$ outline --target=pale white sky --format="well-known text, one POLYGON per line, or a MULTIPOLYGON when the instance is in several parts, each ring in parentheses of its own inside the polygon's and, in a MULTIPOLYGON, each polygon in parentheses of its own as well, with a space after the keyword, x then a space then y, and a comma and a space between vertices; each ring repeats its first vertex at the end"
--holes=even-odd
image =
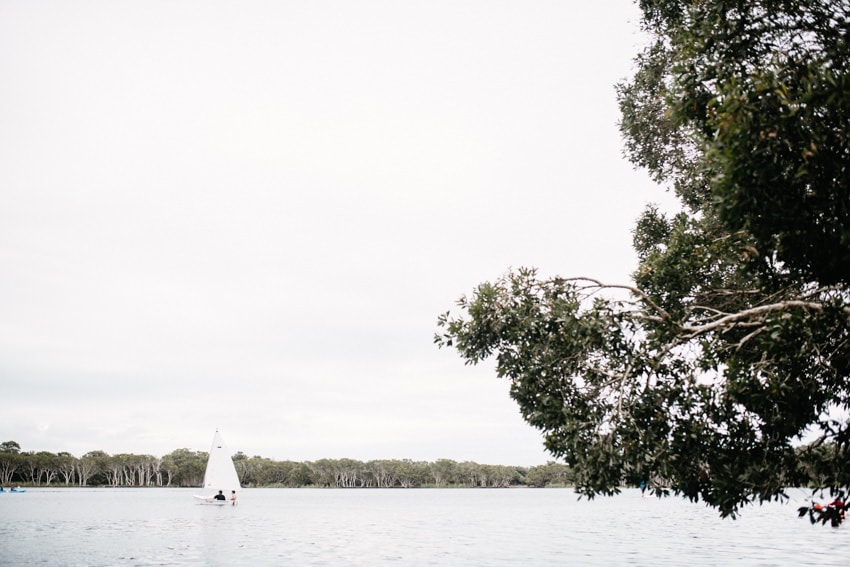
POLYGON ((453 307, 456 298, 513 267, 536 266, 545 274, 586 275, 623 283, 636 263, 630 244, 632 223, 645 204, 670 199, 622 158, 614 84, 629 74, 640 43, 637 8, 628 0, 585 2, 518 0, 20 1, 0 0, 0 441, 15 440, 26 450, 165 454, 180 447, 206 451, 217 427, 232 450, 278 459, 358 458, 456 459, 513 466, 546 463, 541 435, 525 423, 491 366, 466 367, 454 351, 439 350, 432 344, 437 315, 453 307))

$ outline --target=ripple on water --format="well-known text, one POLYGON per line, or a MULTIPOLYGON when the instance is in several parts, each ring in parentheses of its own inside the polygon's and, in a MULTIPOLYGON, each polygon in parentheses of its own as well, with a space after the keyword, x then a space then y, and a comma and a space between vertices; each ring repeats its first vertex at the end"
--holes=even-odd
POLYGON ((0 565, 209 566, 242 564, 315 566, 448 565, 456 566, 599 565, 781 565, 811 563, 821 566, 840 565, 849 526, 833 530, 797 519, 794 504, 748 508, 738 521, 720 519, 715 512, 700 505, 677 499, 641 498, 639 491, 627 491, 618 497, 579 501, 573 491, 552 489, 480 490, 371 490, 265 489, 245 490, 237 507, 195 505, 191 490, 171 489, 129 490, 79 489, 43 491, 34 488, 23 501, 0 501, 0 538, 16 543, 0 557, 0 565))

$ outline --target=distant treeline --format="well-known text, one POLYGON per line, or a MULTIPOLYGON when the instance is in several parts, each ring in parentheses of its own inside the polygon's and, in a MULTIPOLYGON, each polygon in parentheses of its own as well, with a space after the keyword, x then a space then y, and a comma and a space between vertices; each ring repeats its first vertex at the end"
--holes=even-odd
MULTIPOLYGON (((468 461, 460 462, 444 459, 433 462, 406 460, 373 460, 364 462, 352 459, 323 459, 309 462, 277 461, 257 456, 249 457, 240 452, 232 456, 243 487, 319 487, 364 488, 460 487, 559 486, 571 485, 573 478, 568 466, 556 463, 529 467, 480 464, 468 461)), ((161 457, 123 453, 110 455, 102 451, 92 451, 78 458, 69 453, 23 452, 17 442, 8 441, 0 444, 0 485, 24 484, 34 486, 98 486, 129 487, 136 486, 191 487, 202 486, 208 452, 179 449, 161 457)))

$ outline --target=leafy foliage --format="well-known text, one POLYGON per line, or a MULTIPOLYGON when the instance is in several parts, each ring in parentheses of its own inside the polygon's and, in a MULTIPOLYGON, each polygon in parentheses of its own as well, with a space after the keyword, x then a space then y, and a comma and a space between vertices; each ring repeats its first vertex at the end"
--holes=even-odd
POLYGON ((0 452, 16 454, 20 452, 20 446, 17 442, 13 441, 7 441, 0 443, 0 452))
POLYGON ((638 220, 633 235, 639 263, 631 285, 608 285, 588 277, 539 279, 534 269, 521 269, 479 286, 458 304, 461 315, 442 314, 436 343, 453 348, 470 364, 495 356, 497 375, 511 380, 511 393, 526 420, 544 432, 547 449, 572 467, 578 491, 588 496, 614 493, 622 483, 647 481, 656 489, 700 500, 733 517, 745 503, 782 498, 784 486, 802 485, 839 490, 850 485, 846 469, 850 431, 850 164, 849 2, 763 0, 754 2, 641 0, 644 27, 654 38, 636 59, 637 70, 631 82, 618 86, 626 155, 679 195, 684 209, 671 218, 650 206, 638 220))
POLYGON ((850 504, 844 502, 842 497, 840 496, 828 504, 824 505, 819 503, 815 503, 811 506, 806 506, 798 508, 798 514, 800 518, 808 516, 812 524, 817 523, 825 524, 829 522, 831 526, 836 527, 840 525, 846 518, 847 512, 850 508, 850 504))
MULTIPOLYGON (((352 459, 322 459, 311 462, 278 461, 258 456, 250 457, 239 451, 232 456, 242 485, 246 487, 305 487, 352 488, 472 487, 501 488, 520 485, 543 486, 562 486, 572 481, 571 471, 565 465, 554 463, 529 468, 462 462, 444 459, 433 462, 398 459, 376 460, 365 462, 352 459)), ((90 451, 78 459, 69 453, 29 452, 0 451, 0 485, 20 484, 48 486, 57 484, 87 486, 169 486, 196 487, 202 484, 209 453, 182 448, 158 458, 152 456, 127 453, 110 455, 102 451, 90 451)))

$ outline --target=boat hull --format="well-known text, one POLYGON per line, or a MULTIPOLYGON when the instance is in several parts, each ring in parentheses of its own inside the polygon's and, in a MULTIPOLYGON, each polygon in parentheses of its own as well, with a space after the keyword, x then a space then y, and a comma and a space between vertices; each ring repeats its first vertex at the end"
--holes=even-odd
POLYGON ((198 495, 193 495, 194 498, 198 500, 200 504, 215 505, 222 506, 227 505, 233 502, 226 500, 218 500, 213 497, 204 496, 198 495))

